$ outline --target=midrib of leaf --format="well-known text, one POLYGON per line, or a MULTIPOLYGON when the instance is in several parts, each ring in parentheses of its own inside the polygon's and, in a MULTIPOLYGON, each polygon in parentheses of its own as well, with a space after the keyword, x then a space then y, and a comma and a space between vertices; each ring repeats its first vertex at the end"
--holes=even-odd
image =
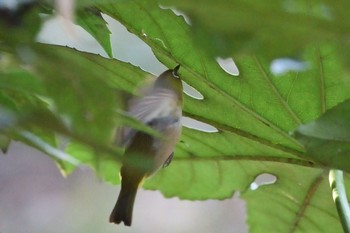
POLYGON ((232 133, 257 142, 263 145, 291 154, 297 157, 303 157, 302 153, 300 151, 286 147, 280 144, 275 144, 269 141, 270 140, 263 139, 259 137, 242 130, 235 128, 231 126, 225 125, 209 119, 205 118, 201 116, 195 115, 186 111, 183 111, 184 115, 193 118, 197 119, 197 120, 205 122, 211 125, 220 130, 232 133))
POLYGON ((292 158, 286 158, 270 156, 258 155, 250 155, 252 156, 246 155, 216 155, 212 157, 200 157, 196 156, 184 157, 174 157, 173 161, 210 161, 214 162, 223 161, 255 161, 272 162, 276 162, 292 164, 301 166, 310 167, 319 167, 314 163, 310 161, 303 160, 292 158))
POLYGON ((316 177, 316 178, 310 186, 307 192, 302 204, 299 209, 295 217, 294 221, 290 230, 289 233, 294 233, 296 230, 300 222, 304 216, 306 209, 308 208, 312 198, 313 198, 316 192, 319 187, 325 176, 328 172, 327 170, 324 170, 320 175, 316 177))
POLYGON ((298 117, 290 107, 286 101, 281 95, 274 84, 271 81, 271 80, 260 62, 256 56, 254 54, 254 59, 260 71, 263 75, 262 75, 267 82, 273 92, 278 98, 279 100, 290 115, 291 117, 294 121, 296 125, 301 125, 302 123, 301 119, 298 117))

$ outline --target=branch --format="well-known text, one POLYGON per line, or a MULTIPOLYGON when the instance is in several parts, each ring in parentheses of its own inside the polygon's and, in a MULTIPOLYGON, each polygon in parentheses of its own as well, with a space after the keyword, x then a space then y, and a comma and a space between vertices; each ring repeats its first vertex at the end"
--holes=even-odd
POLYGON ((329 178, 330 186, 332 190, 332 196, 336 206, 341 222, 344 232, 345 233, 350 233, 350 210, 349 205, 346 194, 343 177, 343 172, 340 170, 331 169, 329 173, 329 178))

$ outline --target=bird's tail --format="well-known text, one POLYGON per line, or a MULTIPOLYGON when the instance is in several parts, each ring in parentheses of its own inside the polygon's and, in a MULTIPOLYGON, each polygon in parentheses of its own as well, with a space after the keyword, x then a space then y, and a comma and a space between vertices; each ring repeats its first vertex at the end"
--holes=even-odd
POLYGON ((142 179, 143 178, 140 178, 133 182, 126 182, 128 181, 122 179, 122 185, 120 193, 118 199, 109 219, 110 222, 118 224, 122 222, 127 226, 131 226, 132 220, 132 216, 134 203, 137 191, 139 184, 142 179))

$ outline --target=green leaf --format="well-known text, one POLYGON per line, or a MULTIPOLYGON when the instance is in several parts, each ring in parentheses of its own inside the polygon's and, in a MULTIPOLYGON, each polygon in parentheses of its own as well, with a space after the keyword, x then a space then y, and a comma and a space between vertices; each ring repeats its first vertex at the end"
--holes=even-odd
MULTIPOLYGON (((34 48, 36 55, 36 59, 34 64, 35 72, 40 78, 45 90, 44 96, 50 101, 48 106, 49 112, 45 109, 40 116, 40 109, 35 109, 32 111, 37 112, 35 118, 29 118, 29 123, 40 127, 46 127, 74 140, 77 144, 81 146, 73 150, 68 149, 69 153, 80 162, 92 164, 98 171, 99 167, 98 164, 106 160, 112 161, 113 160, 120 161, 120 150, 118 153, 118 148, 113 148, 116 129, 122 125, 126 125, 152 133, 149 128, 134 120, 123 113, 125 93, 130 93, 134 91, 136 85, 143 80, 147 73, 126 63, 100 57, 100 56, 77 51, 72 49, 57 46, 39 45, 34 48), (89 148, 95 152, 87 159, 80 156, 88 151, 81 148, 89 148), (57 63, 65 69, 56 69, 57 63)), ((68 173, 73 170, 74 166, 63 163, 59 165, 68 173)), ((69 148, 74 144, 70 143, 69 148)))
POLYGON ((215 55, 228 56, 240 53, 255 53, 263 55, 271 59, 279 56, 294 55, 298 55, 303 49, 321 42, 332 41, 337 43, 346 56, 349 50, 349 44, 347 38, 348 30, 350 23, 347 17, 347 10, 350 6, 350 2, 344 1, 335 3, 334 1, 326 0, 313 0, 309 1, 301 0, 296 1, 286 0, 281 0, 268 3, 264 1, 259 2, 252 0, 237 0, 228 2, 224 0, 214 1, 180 1, 169 0, 165 1, 159 1, 162 5, 166 4, 184 12, 189 17, 195 37, 199 47, 215 55))
POLYGON ((204 96, 204 100, 198 100, 185 96, 184 114, 218 128, 218 133, 207 133, 196 130, 184 128, 181 140, 175 151, 175 158, 171 165, 146 182, 145 187, 149 189, 159 189, 168 197, 177 196, 184 199, 201 200, 211 198, 222 199, 231 197, 234 191, 241 191, 250 208, 248 219, 252 226, 251 232, 274 232, 277 224, 281 229, 277 232, 298 232, 303 230, 309 232, 337 232, 341 229, 330 195, 324 191, 329 187, 323 176, 322 165, 315 163, 305 156, 303 146, 293 138, 290 132, 299 125, 321 115, 324 111, 349 98, 349 77, 333 44, 322 44, 308 48, 302 56, 308 64, 308 69, 304 72, 292 72, 278 76, 271 75, 269 57, 254 55, 243 55, 234 60, 241 74, 236 78, 224 72, 216 62, 204 52, 198 49, 197 42, 192 39, 190 29, 181 17, 176 16, 169 10, 163 10, 149 2, 132 1, 115 4, 100 5, 103 12, 118 20, 150 46, 160 61, 169 67, 173 67, 177 63, 181 65, 180 76, 204 96), (274 174, 278 180, 276 184, 262 187, 255 191, 249 191, 248 188, 255 178, 262 173, 274 174), (274 222, 267 221, 263 215, 273 217, 274 222), (258 214, 252 214, 256 208, 258 214))
POLYGON ((25 70, 21 69, 6 69, 5 73, 0 71, 0 88, 2 91, 15 92, 30 95, 38 94, 42 94, 43 90, 42 89, 42 85, 37 77, 31 73, 25 70))
POLYGON ((272 169, 273 174, 279 174, 276 183, 272 185, 265 185, 261 186, 256 190, 249 190, 241 195, 247 201, 248 215, 248 221, 250 232, 258 233, 271 232, 326 232, 335 233, 342 232, 342 230, 329 188, 327 172, 319 169, 299 168, 297 169, 293 166, 287 165, 275 164, 272 169))
POLYGON ((108 55, 109 57, 113 57, 111 45, 110 40, 110 35, 111 33, 108 28, 107 25, 98 9, 91 7, 85 7, 87 8, 78 9, 76 13, 76 17, 77 23, 90 33, 101 45, 104 49, 108 55))
MULTIPOLYGON (((254 56, 242 56, 237 59, 236 63, 240 71, 240 76, 236 78, 225 73, 212 58, 206 56, 198 51, 185 23, 181 17, 177 17, 168 10, 162 10, 151 4, 132 1, 134 2, 107 5, 103 6, 103 11, 122 22, 133 32, 150 45, 160 60, 170 67, 176 62, 181 64, 180 74, 184 80, 203 94, 205 100, 197 100, 190 98, 186 98, 184 108, 185 114, 210 124, 219 129, 219 133, 215 134, 204 133, 192 130, 184 132, 183 141, 189 145, 187 155, 198 155, 199 157, 219 155, 235 156, 260 155, 292 158, 296 158, 302 155, 303 148, 289 133, 300 124, 316 117, 322 114, 323 109, 331 107, 349 97, 349 78, 344 71, 337 54, 332 46, 324 46, 320 48, 312 48, 304 54, 308 60, 310 68, 306 72, 298 73, 289 73, 283 76, 273 76, 269 70, 269 65, 265 58, 254 56), (206 141, 199 146, 194 145, 199 140, 206 141), (155 23, 154 18, 160 19, 155 23), (192 137, 196 140, 189 141, 192 137), (218 149, 216 145, 221 145, 218 149), (192 145, 196 149, 191 149, 192 145), (311 101, 302 101, 306 99, 311 101)), ((178 147, 183 149, 184 145, 178 147)))
MULTIPOLYGON (((76 142, 70 142, 64 151, 78 159, 81 163, 89 165, 96 170, 97 175, 102 178, 107 182, 114 183, 120 183, 119 171, 122 164, 116 162, 113 158, 105 154, 93 149, 93 147, 89 147, 80 143, 76 142)), ((73 165, 68 163, 61 163, 61 165, 65 173, 65 174, 69 174, 75 169, 73 165)))
POLYGON ((120 73, 128 69, 128 65, 107 60, 100 57, 85 53, 79 53, 75 50, 51 46, 38 46, 36 49, 39 55, 36 64, 36 70, 43 82, 48 96, 54 101, 53 108, 57 110, 72 130, 80 135, 89 135, 96 141, 107 144, 110 143, 116 127, 116 109, 120 109, 122 104, 118 98, 117 88, 126 90, 130 90, 133 83, 137 82, 136 78, 140 78, 145 75, 140 72, 133 72, 132 68, 128 73, 120 73), (135 77, 134 81, 130 81, 125 78, 122 82, 123 77, 116 83, 117 74, 128 75, 135 77), (58 64, 65 69, 55 69, 58 64))
MULTIPOLYGON (((5 53, 1 61, 0 82, 1 130, 6 130, 6 135, 22 141, 48 154, 60 163, 68 173, 75 167, 64 162, 66 160, 75 165, 81 162, 88 162, 98 169, 92 162, 101 159, 97 162, 104 165, 106 159, 111 165, 113 160, 120 161, 121 152, 113 146, 116 129, 122 125, 127 125, 151 133, 155 133, 142 124, 126 115, 123 111, 126 93, 132 93, 138 83, 142 81, 148 74, 143 71, 128 64, 114 60, 105 59, 99 56, 81 52, 75 50, 57 46, 38 45, 27 51, 32 54, 32 64, 24 69, 21 61, 5 53), (96 152, 90 161, 82 160, 76 151, 69 156, 63 152, 63 148, 56 144, 52 144, 45 135, 53 135, 54 132, 64 136, 68 141, 73 140, 86 147, 90 147, 96 152), (100 154, 106 154, 104 158, 100 154), (59 63, 60 68, 56 69, 59 63)), ((80 154, 84 153, 83 149, 80 154)))
POLYGON ((65 153, 58 149, 53 145, 51 145, 54 135, 51 134, 51 135, 46 132, 40 132, 42 133, 38 134, 37 130, 35 134, 29 131, 23 130, 16 132, 16 136, 15 137, 20 139, 22 141, 38 149, 46 154, 50 156, 54 159, 60 161, 66 161, 72 164, 76 165, 80 162, 73 157, 65 153))
POLYGON ((348 100, 327 111, 326 113, 316 120, 303 125, 299 126, 295 132, 296 137, 305 147, 307 151, 307 156, 312 159, 320 162, 328 166, 335 167, 348 171, 350 171, 350 121, 349 123, 350 115, 350 100, 348 100))

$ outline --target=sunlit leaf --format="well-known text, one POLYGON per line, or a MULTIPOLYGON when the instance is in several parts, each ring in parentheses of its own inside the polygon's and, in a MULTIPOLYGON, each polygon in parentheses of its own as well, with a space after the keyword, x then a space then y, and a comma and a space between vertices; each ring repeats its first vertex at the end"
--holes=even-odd
MULTIPOLYGON (((204 100, 185 99, 184 114, 218 128, 218 133, 207 133, 189 129, 185 129, 175 152, 175 158, 172 164, 146 183, 146 188, 159 189, 168 197, 178 196, 185 199, 199 199, 216 198, 221 199, 231 197, 234 191, 244 191, 243 196, 252 208, 248 213, 253 213, 254 209, 258 209, 257 214, 249 214, 248 221, 253 225, 265 228, 254 227, 250 232, 266 232, 275 230, 274 224, 268 224, 263 216, 269 204, 277 208, 269 208, 269 216, 282 216, 285 210, 290 211, 282 218, 275 218, 274 223, 280 225, 281 232, 300 231, 306 226, 308 230, 322 229, 318 232, 338 232, 340 228, 330 195, 324 192, 328 187, 324 178, 322 169, 312 168, 321 166, 304 157, 304 147, 294 139, 290 132, 299 125, 319 116, 327 109, 350 97, 349 88, 349 77, 334 46, 325 44, 308 48, 301 57, 310 65, 306 72, 292 72, 279 76, 272 75, 270 71, 269 57, 265 57, 259 54, 244 55, 234 59, 240 73, 239 77, 232 77, 222 70, 213 58, 206 56, 192 39, 189 27, 182 17, 175 16, 170 10, 163 10, 149 3, 135 1, 101 6, 103 12, 118 20, 147 43, 153 50, 159 60, 170 67, 177 63, 181 65, 180 76, 204 96, 204 100), (263 187, 254 192, 247 191, 252 181, 261 173, 272 173, 279 179, 276 184, 263 187), (309 219, 317 220, 313 216, 317 216, 322 223, 309 226, 309 219), (327 209, 327 214, 317 213, 318 209, 312 205, 327 209), (261 197, 272 192, 269 201, 261 201, 261 197), (296 185, 295 192, 290 189, 296 185)), ((278 46, 285 46, 285 41, 279 40, 278 46)))

